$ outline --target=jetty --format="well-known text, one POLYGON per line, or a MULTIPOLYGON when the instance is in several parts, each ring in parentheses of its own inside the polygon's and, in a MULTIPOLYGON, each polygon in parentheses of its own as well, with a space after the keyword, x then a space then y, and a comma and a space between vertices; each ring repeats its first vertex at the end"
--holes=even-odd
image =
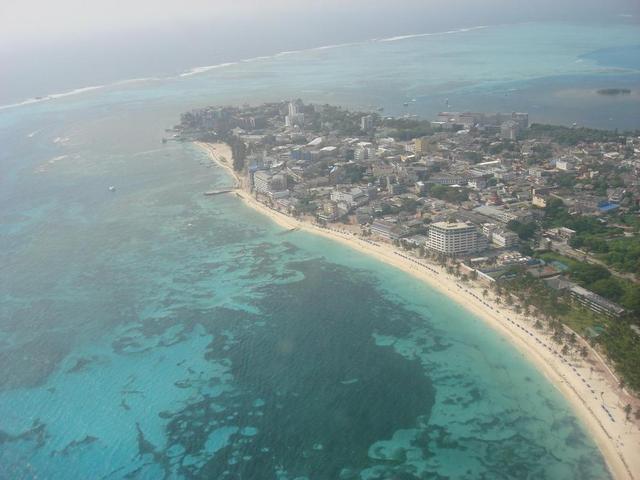
POLYGON ((204 195, 207 196, 213 196, 230 193, 234 190, 232 189, 218 189, 220 190, 215 190, 204 192, 204 195))

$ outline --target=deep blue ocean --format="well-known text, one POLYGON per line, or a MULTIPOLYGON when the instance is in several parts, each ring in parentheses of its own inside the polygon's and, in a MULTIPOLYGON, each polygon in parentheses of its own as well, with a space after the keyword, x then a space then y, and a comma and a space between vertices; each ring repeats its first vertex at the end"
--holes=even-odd
POLYGON ((295 98, 364 108, 385 107, 390 114, 432 114, 449 98, 452 109, 529 110, 533 120, 640 129, 638 28, 627 25, 524 24, 296 52, 247 61, 186 76, 134 82, 0 110, 0 479, 404 479, 601 479, 610 477, 596 447, 561 395, 514 347, 475 316, 413 278, 346 247, 302 232, 289 232, 243 206, 234 196, 205 197, 202 193, 231 181, 190 144, 160 143, 165 131, 190 107, 295 98), (622 85, 634 91, 623 98, 601 97, 594 90, 622 85))

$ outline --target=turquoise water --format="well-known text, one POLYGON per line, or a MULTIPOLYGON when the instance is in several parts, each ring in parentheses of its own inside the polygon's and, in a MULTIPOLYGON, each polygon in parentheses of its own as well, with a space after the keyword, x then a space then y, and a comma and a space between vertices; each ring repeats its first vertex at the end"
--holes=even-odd
MULTIPOLYGON (((183 78, 107 88, 87 94, 0 111, 0 287, 0 479, 165 478, 360 478, 365 479, 410 478, 609 478, 600 454, 562 397, 507 341, 465 310, 406 275, 343 246, 300 232, 287 232, 242 205, 234 196, 204 197, 202 192, 231 182, 221 170, 207 167, 203 154, 188 145, 159 143, 164 132, 188 106, 303 96, 309 100, 367 105, 387 102, 391 111, 406 97, 418 97, 415 108, 452 91, 476 101, 508 84, 529 85, 520 95, 548 99, 559 90, 541 88, 562 81, 579 90, 604 75, 619 82, 637 81, 637 71, 612 71, 599 60, 577 62, 585 53, 634 44, 631 27, 584 27, 523 25, 280 56, 183 78), (502 62, 510 39, 514 48, 526 48, 537 28, 547 42, 569 38, 551 58, 540 58, 548 49, 531 45, 530 65, 502 62)), ((601 117, 600 108, 584 107, 593 121, 601 117)), ((565 95, 565 121, 576 112, 565 95)), ((561 103, 552 114, 564 115, 561 103)))

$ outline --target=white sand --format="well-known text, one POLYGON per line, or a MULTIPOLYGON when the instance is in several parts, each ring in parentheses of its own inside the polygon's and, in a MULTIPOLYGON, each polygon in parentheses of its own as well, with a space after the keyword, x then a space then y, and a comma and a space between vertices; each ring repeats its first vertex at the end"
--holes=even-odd
MULTIPOLYGON (((619 388, 619 382, 599 354, 580 338, 577 344, 588 346, 590 354, 586 361, 573 352, 564 358, 548 333, 533 328, 534 319, 517 314, 511 309, 498 304, 491 293, 486 299, 482 297, 483 286, 465 283, 446 273, 445 269, 422 259, 417 259, 385 243, 365 240, 345 231, 317 226, 305 221, 301 221, 274 210, 255 200, 248 192, 238 189, 236 193, 246 205, 264 214, 281 226, 288 229, 297 228, 332 239, 404 271, 425 282, 432 288, 437 289, 481 318, 515 345, 548 379, 563 394, 590 432, 601 451, 615 479, 640 479, 640 426, 633 416, 626 422, 623 406, 630 403, 635 411, 640 405, 638 400, 619 388)), ((236 180, 238 186, 243 182, 232 169, 231 150, 226 144, 196 144, 209 153, 212 159, 228 171, 236 180)))

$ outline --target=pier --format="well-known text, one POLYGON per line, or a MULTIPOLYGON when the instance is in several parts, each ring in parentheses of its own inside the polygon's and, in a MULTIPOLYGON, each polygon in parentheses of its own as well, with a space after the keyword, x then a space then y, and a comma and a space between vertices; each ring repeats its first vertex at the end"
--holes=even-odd
POLYGON ((223 189, 208 191, 203 194, 206 196, 213 196, 230 193, 234 190, 232 189, 226 188, 228 189, 223 189))

